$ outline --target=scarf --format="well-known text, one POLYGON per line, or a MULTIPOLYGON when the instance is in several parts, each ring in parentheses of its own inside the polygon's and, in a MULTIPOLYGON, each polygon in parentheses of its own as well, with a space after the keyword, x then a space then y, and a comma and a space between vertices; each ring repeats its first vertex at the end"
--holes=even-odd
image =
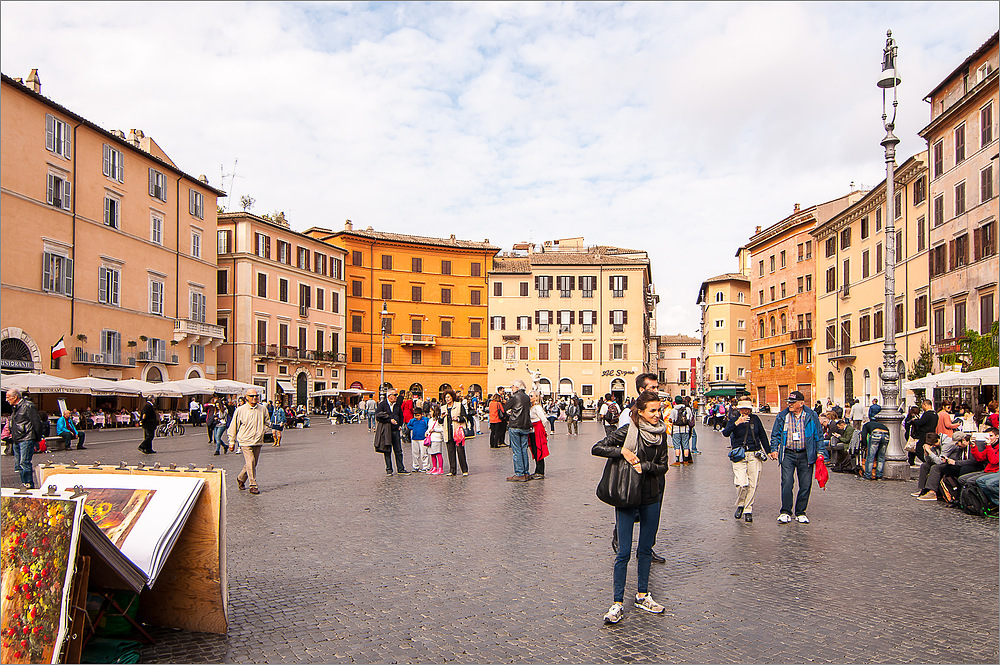
POLYGON ((657 446, 661 444, 666 430, 666 423, 664 422, 657 426, 650 425, 643 420, 639 418, 638 428, 634 423, 630 423, 626 435, 623 447, 637 454, 638 446, 638 439, 640 435, 644 443, 651 446, 657 446))

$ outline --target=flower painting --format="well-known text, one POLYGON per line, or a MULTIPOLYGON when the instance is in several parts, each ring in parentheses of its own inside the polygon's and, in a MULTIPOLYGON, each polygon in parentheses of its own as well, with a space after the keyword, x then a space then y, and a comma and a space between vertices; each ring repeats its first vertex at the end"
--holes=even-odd
POLYGON ((117 547, 121 548, 129 533, 157 490, 110 488, 85 488, 86 496, 85 511, 96 524, 117 547))
POLYGON ((68 623, 66 607, 75 565, 80 502, 59 497, 27 496, 5 494, 0 501, 1 524, 0 545, 0 578, 2 609, 0 620, 0 663, 51 663, 58 662, 68 623))

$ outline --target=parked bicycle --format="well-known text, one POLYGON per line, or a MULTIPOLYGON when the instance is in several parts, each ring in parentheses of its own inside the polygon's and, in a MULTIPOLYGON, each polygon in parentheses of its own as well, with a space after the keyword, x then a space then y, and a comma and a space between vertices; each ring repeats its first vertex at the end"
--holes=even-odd
POLYGON ((185 427, 177 420, 173 418, 169 420, 161 423, 156 430, 156 435, 160 437, 166 436, 183 435, 185 434, 185 427))

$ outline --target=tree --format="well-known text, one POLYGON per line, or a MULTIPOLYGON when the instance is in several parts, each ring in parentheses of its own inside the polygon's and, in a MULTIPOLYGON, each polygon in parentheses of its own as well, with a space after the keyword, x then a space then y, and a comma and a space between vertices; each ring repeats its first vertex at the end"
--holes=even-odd
POLYGON ((244 211, 250 210, 253 206, 255 202, 255 199, 248 195, 242 195, 240 201, 241 205, 244 211))
POLYGON ((914 359, 906 378, 912 380, 924 377, 932 373, 934 356, 933 352, 926 340, 922 338, 918 357, 914 359))
POLYGON ((963 352, 966 369, 973 371, 990 367, 998 366, 998 332, 1000 328, 997 321, 993 321, 989 334, 981 335, 974 330, 968 329, 965 336, 959 340, 963 352))

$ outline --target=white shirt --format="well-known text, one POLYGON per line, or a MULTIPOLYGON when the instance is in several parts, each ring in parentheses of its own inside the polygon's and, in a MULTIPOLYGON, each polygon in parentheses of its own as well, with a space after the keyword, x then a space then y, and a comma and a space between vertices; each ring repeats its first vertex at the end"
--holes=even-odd
POLYGON ((866 414, 866 409, 860 402, 856 402, 851 408, 850 415, 851 420, 860 421, 864 421, 866 414))

